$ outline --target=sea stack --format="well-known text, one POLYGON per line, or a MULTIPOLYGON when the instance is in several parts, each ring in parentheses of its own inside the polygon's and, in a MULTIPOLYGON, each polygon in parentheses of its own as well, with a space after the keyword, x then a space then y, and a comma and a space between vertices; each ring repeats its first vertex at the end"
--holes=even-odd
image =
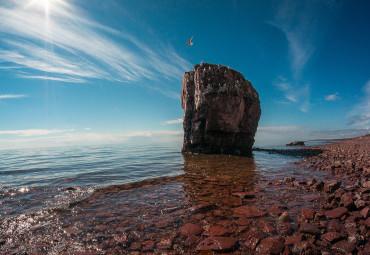
POLYGON ((252 152, 252 147, 254 143, 254 138, 261 113, 259 97, 257 92, 249 81, 245 79, 241 73, 226 66, 202 63, 194 66, 192 71, 184 73, 182 82, 181 99, 181 104, 184 111, 184 116, 183 123, 184 133, 183 152, 223 154, 250 156, 252 152))

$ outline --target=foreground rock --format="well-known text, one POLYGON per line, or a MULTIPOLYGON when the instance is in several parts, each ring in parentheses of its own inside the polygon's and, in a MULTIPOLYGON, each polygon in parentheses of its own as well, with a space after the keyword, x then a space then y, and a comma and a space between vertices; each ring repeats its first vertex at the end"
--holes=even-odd
POLYGON ((190 152, 209 153, 220 154, 251 155, 252 148, 256 131, 261 113, 259 97, 257 92, 253 87, 249 81, 244 78, 242 74, 225 66, 210 64, 201 64, 194 67, 193 71, 184 73, 182 84, 181 99, 182 108, 184 109, 184 135, 183 152, 190 152))

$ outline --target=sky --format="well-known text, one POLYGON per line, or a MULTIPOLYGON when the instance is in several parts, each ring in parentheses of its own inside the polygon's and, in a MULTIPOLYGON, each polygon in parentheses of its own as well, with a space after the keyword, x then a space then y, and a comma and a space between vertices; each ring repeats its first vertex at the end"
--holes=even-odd
POLYGON ((165 0, 161 1, 137 0, 22 0, 16 1, 0 0, 0 149, 38 146, 75 145, 90 143, 129 143, 136 144, 149 142, 182 143, 182 123, 183 111, 180 97, 182 74, 201 62, 225 65, 242 73, 252 84, 259 94, 262 112, 256 137, 256 146, 281 144, 295 140, 353 137, 370 133, 370 119, 370 1, 318 0, 297 1, 293 0, 191 1, 165 0), (186 47, 186 41, 193 35, 193 46, 186 47))

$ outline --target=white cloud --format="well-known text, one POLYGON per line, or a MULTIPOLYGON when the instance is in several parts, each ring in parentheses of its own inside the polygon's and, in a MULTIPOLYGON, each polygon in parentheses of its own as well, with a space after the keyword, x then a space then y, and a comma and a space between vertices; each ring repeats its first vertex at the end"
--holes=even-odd
POLYGON ((288 46, 288 57, 290 64, 291 75, 285 75, 283 80, 280 76, 277 80, 279 85, 276 84, 279 90, 283 92, 285 98, 291 102, 299 105, 299 109, 304 112, 309 111, 311 103, 310 104, 311 96, 309 82, 304 81, 303 77, 304 71, 308 63, 314 54, 327 28, 329 23, 333 21, 338 7, 334 6, 326 1, 315 0, 307 1, 283 0, 278 7, 274 19, 267 22, 269 24, 279 29, 285 36, 288 46))
POLYGON ((258 132, 288 132, 304 130, 302 126, 259 126, 257 129, 258 132))
POLYGON ((25 130, 14 130, 0 131, 0 135, 12 135, 29 137, 30 136, 43 136, 52 134, 68 132, 69 131, 73 131, 73 129, 60 130, 56 129, 27 129, 25 130))
POLYGON ((182 117, 181 119, 171 120, 166 121, 161 123, 163 125, 168 125, 182 123, 183 121, 182 117))
POLYGON ((317 137, 321 139, 331 139, 350 138, 357 137, 365 135, 370 133, 370 127, 364 127, 366 128, 356 129, 336 130, 316 131, 312 132, 312 136, 315 137, 317 137))
POLYGON ((326 101, 334 101, 339 99, 338 94, 338 92, 335 93, 324 97, 326 101))
POLYGON ((369 79, 362 89, 364 93, 362 98, 360 102, 359 102, 348 116, 349 120, 349 125, 355 125, 364 126, 369 124, 370 122, 370 81, 369 79))
POLYGON ((2 94, 4 95, 0 95, 0 99, 8 99, 23 98, 28 96, 21 94, 20 94, 2 94))
POLYGON ((49 76, 43 76, 25 75, 19 75, 19 77, 29 79, 34 79, 49 80, 65 82, 72 83, 82 83, 86 82, 86 80, 72 77, 65 76, 64 78, 53 77, 49 76))
MULTIPOLYGON (((74 6, 63 1, 54 1, 48 17, 43 10, 33 1, 24 1, 0 6, 0 32, 2 36, 0 40, 0 68, 3 64, 5 69, 9 64, 19 69, 14 69, 13 72, 21 71, 27 73, 22 75, 23 78, 42 79, 79 83, 85 82, 89 79, 102 79, 119 82, 136 83, 144 79, 157 80, 167 79, 172 80, 180 80, 183 72, 191 66, 189 62, 179 56, 170 45, 156 44, 148 45, 122 28, 118 31, 94 21, 86 13, 74 6), (45 72, 51 75, 45 76, 45 72)), ((156 89, 161 92, 161 88, 156 89)))
POLYGON ((298 106, 301 111, 306 112, 310 109, 310 98, 311 92, 310 85, 308 84, 302 85, 296 84, 300 82, 298 82, 294 83, 289 81, 285 78, 279 77, 273 84, 281 91, 283 92, 284 96, 285 99, 289 101, 280 103, 292 103, 300 105, 298 106))

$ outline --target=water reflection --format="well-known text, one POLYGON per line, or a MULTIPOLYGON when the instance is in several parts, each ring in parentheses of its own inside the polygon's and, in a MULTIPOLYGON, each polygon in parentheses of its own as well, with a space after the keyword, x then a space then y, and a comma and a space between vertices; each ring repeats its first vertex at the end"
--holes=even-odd
POLYGON ((237 193, 252 191, 257 183, 258 176, 255 162, 253 157, 244 157, 221 155, 187 154, 183 154, 184 162, 184 168, 183 166, 184 175, 179 178, 184 184, 183 189, 185 192, 189 204, 211 204, 220 207, 227 207, 241 205, 242 201, 240 197, 234 195, 237 193))

